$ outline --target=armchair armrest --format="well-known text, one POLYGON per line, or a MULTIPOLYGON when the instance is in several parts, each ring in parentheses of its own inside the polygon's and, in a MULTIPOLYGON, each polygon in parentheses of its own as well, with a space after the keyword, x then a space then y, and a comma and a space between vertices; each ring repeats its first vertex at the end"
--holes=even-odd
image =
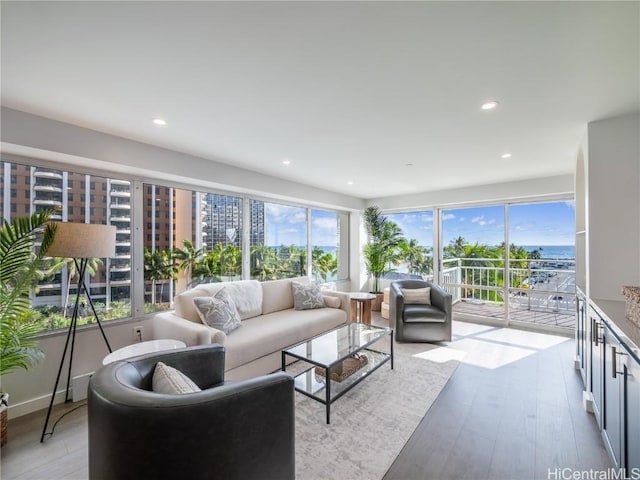
POLYGON ((434 283, 431 283, 431 303, 436 307, 445 312, 445 313, 449 319, 452 313, 452 296, 447 292, 440 286, 434 283))
POLYGON ((390 286, 389 299, 389 315, 390 327, 398 329, 402 327, 402 322, 397 322, 397 315, 401 316, 404 309, 404 296, 402 292, 400 287, 396 284, 392 282, 390 286))
POLYGON ((221 331, 203 324, 198 324, 190 321, 178 316, 173 312, 163 312, 155 315, 153 322, 154 338, 157 339, 168 338, 182 341, 188 346, 216 343, 224 345, 226 338, 226 334, 221 331))

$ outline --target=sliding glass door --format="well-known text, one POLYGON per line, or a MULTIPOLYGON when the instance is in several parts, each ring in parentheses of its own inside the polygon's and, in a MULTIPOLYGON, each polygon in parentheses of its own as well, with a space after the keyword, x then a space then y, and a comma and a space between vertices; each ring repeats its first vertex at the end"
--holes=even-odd
POLYGON ((575 214, 573 201, 554 201, 461 208, 440 210, 440 266, 439 279, 442 286, 452 294, 454 305, 454 318, 476 320, 484 318, 506 323, 532 324, 573 329, 575 305, 575 251, 574 236, 575 214))
POLYGON ((453 295, 454 311, 459 317, 485 317, 502 320, 506 319, 504 303, 505 256, 504 252, 505 224, 505 206, 484 206, 441 210, 441 238, 442 252, 440 276, 441 285, 453 295))

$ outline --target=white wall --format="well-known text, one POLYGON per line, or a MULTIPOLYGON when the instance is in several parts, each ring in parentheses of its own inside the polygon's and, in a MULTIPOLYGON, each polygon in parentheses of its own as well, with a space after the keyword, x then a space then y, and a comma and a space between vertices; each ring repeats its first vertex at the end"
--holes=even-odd
POLYGON ((588 128, 587 176, 589 275, 589 296, 596 299, 615 300, 624 300, 621 290, 624 285, 640 285, 640 115, 635 114, 589 123, 588 128))
MULTIPOLYGON (((45 359, 27 372, 20 370, 2 377, 2 390, 10 394, 9 418, 14 418, 41 409, 48 407, 66 340, 67 330, 63 332, 48 335, 40 340, 39 345, 45 354, 45 359)), ((101 364, 103 358, 108 354, 108 350, 100 332, 98 328, 78 328, 76 336, 71 378, 95 371, 101 364)), ((117 323, 107 322, 104 326, 106 336, 113 350, 133 343, 133 326, 143 325, 143 340, 151 340, 153 326, 150 318, 133 322, 123 322, 117 323)), ((64 401, 70 346, 57 391, 56 403, 64 401)))
POLYGON ((128 174, 143 179, 156 179, 235 192, 269 196, 271 198, 297 202, 303 201, 307 204, 347 210, 364 209, 364 200, 357 198, 262 174, 214 161, 142 143, 3 107, 1 111, 1 124, 2 152, 34 156, 63 163, 128 174))

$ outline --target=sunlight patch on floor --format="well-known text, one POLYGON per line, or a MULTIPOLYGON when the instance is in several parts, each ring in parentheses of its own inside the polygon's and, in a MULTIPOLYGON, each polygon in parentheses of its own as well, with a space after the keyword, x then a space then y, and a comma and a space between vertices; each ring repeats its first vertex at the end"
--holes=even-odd
POLYGON ((475 338, 491 340, 497 342, 507 343, 516 346, 521 346, 525 348, 536 349, 536 350, 549 348, 570 340, 569 338, 546 334, 514 329, 501 328, 499 329, 480 334, 475 338))
POLYGON ((451 360, 462 361, 468 353, 466 352, 448 347, 437 347, 437 348, 428 350, 417 354, 414 354, 413 357, 429 360, 438 363, 444 363, 451 360))
POLYGON ((452 347, 456 349, 467 353, 462 362, 468 364, 484 368, 493 369, 502 367, 510 363, 515 362, 536 353, 537 349, 525 348, 518 346, 505 345, 480 339, 467 338, 458 340, 452 343, 452 347))

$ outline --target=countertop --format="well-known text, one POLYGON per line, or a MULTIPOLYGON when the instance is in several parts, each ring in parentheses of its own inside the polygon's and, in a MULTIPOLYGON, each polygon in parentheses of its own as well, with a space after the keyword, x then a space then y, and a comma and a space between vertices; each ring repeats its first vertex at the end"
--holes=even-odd
POLYGON ((625 313, 625 301, 616 301, 591 298, 591 305, 599 314, 607 318, 615 329, 618 336, 621 341, 635 356, 636 360, 640 362, 640 331, 640 327, 626 318, 625 313))

